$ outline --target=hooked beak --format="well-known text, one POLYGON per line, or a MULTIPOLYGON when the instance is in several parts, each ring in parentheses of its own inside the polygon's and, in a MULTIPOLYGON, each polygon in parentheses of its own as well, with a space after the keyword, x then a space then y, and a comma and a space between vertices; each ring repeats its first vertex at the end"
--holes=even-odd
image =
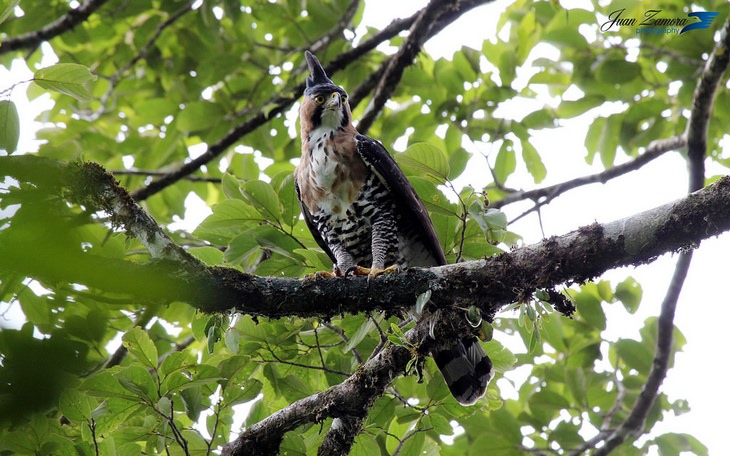
POLYGON ((342 105, 342 101, 340 93, 336 92, 333 92, 330 97, 326 102, 324 106, 325 109, 333 110, 337 110, 341 109, 342 105))

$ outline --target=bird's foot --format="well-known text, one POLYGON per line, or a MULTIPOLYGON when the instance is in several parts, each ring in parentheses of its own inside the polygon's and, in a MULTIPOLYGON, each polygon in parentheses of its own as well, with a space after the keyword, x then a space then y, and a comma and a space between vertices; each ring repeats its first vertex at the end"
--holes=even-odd
POLYGON ((383 269, 377 268, 368 268, 359 266, 355 266, 351 268, 347 271, 346 275, 359 276, 366 276, 370 279, 374 278, 383 274, 397 272, 401 269, 398 264, 394 264, 383 269))
POLYGON ((313 273, 305 274, 303 278, 306 281, 332 278, 342 276, 340 270, 335 266, 332 271, 318 271, 313 273))

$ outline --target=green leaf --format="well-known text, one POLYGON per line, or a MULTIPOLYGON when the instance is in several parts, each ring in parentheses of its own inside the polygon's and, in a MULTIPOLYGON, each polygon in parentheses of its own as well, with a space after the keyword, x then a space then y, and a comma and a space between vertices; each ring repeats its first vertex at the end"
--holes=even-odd
POLYGON ((60 63, 36 71, 33 79, 36 84, 45 89, 54 91, 71 96, 81 101, 92 99, 92 95, 89 89, 90 83, 96 80, 96 76, 92 74, 86 66, 70 63, 60 63))
POLYGON ((615 297, 620 300, 628 312, 632 314, 635 313, 639 306, 641 301, 643 292, 640 284, 634 279, 628 276, 625 280, 618 284, 615 290, 615 297))
POLYGON ((157 349, 146 331, 138 327, 134 327, 125 334, 122 338, 123 345, 129 352, 133 356, 149 368, 156 369, 158 364, 158 354, 157 349))
POLYGON ((403 169, 407 176, 410 174, 432 178, 441 183, 445 182, 449 174, 449 166, 447 158, 439 148, 429 143, 417 143, 409 146, 404 152, 400 153, 395 156, 397 162, 403 169))
POLYGON ((431 297, 432 291, 429 289, 422 293, 417 297, 415 308, 415 314, 420 316, 423 312, 425 306, 429 301, 431 297))
POLYGON ((533 415, 541 422, 545 424, 558 415, 561 410, 569 408, 570 404, 566 398, 560 394, 547 389, 544 389, 532 395, 528 400, 529 407, 533 415))
POLYGON ((601 305, 600 299, 592 293, 587 291, 579 292, 575 297, 575 301, 578 312, 585 320, 588 323, 600 330, 604 330, 606 327, 606 317, 601 305))
POLYGON ((227 171, 227 172, 232 174, 241 179, 246 180, 250 180, 259 179, 260 175, 260 170, 258 165, 255 160, 254 154, 250 153, 237 153, 233 155, 227 171))
POLYGON ((653 347, 649 348, 647 344, 631 339, 621 339, 612 345, 620 357, 631 368, 635 369, 640 373, 646 375, 649 373, 653 360, 653 347))
POLYGON ((239 342, 240 334, 238 330, 234 328, 229 328, 225 333, 224 339, 226 346, 233 354, 237 354, 239 350, 239 342))
POLYGON ((532 176, 535 183, 539 183, 543 181, 546 176, 547 171, 538 152, 532 145, 529 140, 521 140, 522 150, 522 157, 528 171, 532 176))
POLYGON ((502 373, 506 372, 512 369, 517 360, 513 353, 498 341, 493 339, 484 344, 485 351, 488 353, 493 365, 495 371, 502 373))
POLYGON ((132 364, 114 375, 123 388, 149 403, 157 398, 157 388, 156 383, 148 369, 138 364, 132 364))
POLYGON ((172 417, 172 402, 168 397, 164 396, 158 400, 157 405, 158 409, 164 416, 168 417, 172 417))
POLYGON ((659 448, 659 454, 666 456, 680 455, 687 453, 700 456, 705 456, 709 454, 707 447, 694 437, 688 434, 682 433, 669 433, 658 436, 654 441, 659 448))
POLYGON ((220 339, 220 329, 214 325, 208 326, 207 335, 207 349, 209 354, 215 353, 214 352, 215 343, 220 339))
POLYGON ((350 452, 350 456, 372 456, 380 454, 381 452, 377 442, 374 437, 364 432, 358 434, 352 447, 350 452))
POLYGON ((204 404, 200 385, 195 387, 187 388, 181 391, 180 394, 187 417, 194 422, 199 420, 201 412, 206 408, 204 404))
MULTIPOLYGON (((354 334, 350 338, 344 350, 346 352, 348 352, 359 345, 364 339, 376 329, 376 325, 371 318, 367 318, 358 328, 354 334)), ((382 314, 376 314, 374 317, 375 323, 380 324, 384 318, 382 314)))
POLYGON ((565 371, 565 382, 578 404, 584 407, 587 403, 587 379, 584 370, 580 368, 567 368, 565 371))
POLYGON ((425 205, 428 211, 437 213, 452 217, 457 216, 457 210, 455 205, 449 201, 447 197, 437 187, 432 180, 416 176, 410 176, 408 179, 425 205))
POLYGON ((73 422, 86 422, 91 416, 92 411, 96 406, 96 402, 88 395, 80 393, 77 389, 68 389, 63 392, 59 400, 59 409, 64 416, 73 422))
POLYGON ((575 101, 562 101, 557 109, 558 116, 562 118, 569 118, 578 116, 593 108, 601 105, 605 101, 605 97, 593 95, 594 96, 587 96, 575 101))
POLYGON ((407 455, 416 455, 421 454, 421 451, 425 442, 426 433, 418 429, 414 429, 404 436, 404 442, 401 448, 400 454, 407 455))
POLYGON ((500 148, 495 162, 494 169, 495 176, 499 183, 504 184, 509 176, 515 171, 517 162, 513 143, 510 139, 505 139, 500 148))
POLYGON ((620 58, 610 58, 602 61, 598 66, 595 73, 598 81, 611 84, 624 84, 629 82, 638 77, 641 73, 641 68, 639 64, 635 62, 629 62, 620 58))
POLYGON ((94 374, 88 378, 80 385, 79 389, 95 397, 112 398, 118 398, 135 401, 138 398, 129 394, 127 390, 121 386, 115 375, 108 370, 103 370, 94 374))
POLYGON ((286 172, 282 175, 277 175, 272 181, 272 185, 276 180, 281 182, 275 187, 283 210, 281 213, 281 219, 284 224, 290 227, 294 227, 299 220, 301 211, 294 184, 294 178, 293 174, 289 172, 286 172))
POLYGON ((267 220, 272 221, 276 221, 280 219, 281 215, 281 208, 279 199, 276 193, 269 183, 259 180, 245 181, 241 186, 241 192, 246 200, 267 220))
POLYGON ((219 105, 206 101, 193 101, 188 104, 177 117, 177 125, 180 130, 189 132, 193 132, 210 129, 221 121, 223 116, 223 111, 219 105))
POLYGON ((594 158, 601 148, 601 140, 607 121, 606 117, 598 117, 591 123, 588 129, 584 143, 587 151, 586 162, 590 164, 593 163, 594 158))
POLYGON ((0 24, 4 22, 9 16, 13 11, 15 7, 19 4, 20 0, 0 0, 0 24))
POLYGON ((20 129, 18 112, 14 102, 7 100, 0 100, 0 149, 4 149, 10 154, 16 151, 19 139, 20 129))
POLYGON ((599 140, 599 149, 602 165, 607 169, 613 166, 619 144, 621 121, 621 116, 613 115, 607 118, 599 140))
POLYGON ((227 406, 230 406, 251 401, 257 397, 261 391, 263 385, 258 379, 248 379, 241 383, 227 386, 223 393, 223 398, 227 406))

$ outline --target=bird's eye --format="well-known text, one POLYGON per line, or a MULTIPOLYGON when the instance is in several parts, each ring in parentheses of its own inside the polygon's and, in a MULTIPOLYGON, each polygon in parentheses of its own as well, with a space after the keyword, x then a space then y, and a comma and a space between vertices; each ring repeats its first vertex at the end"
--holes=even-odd
POLYGON ((347 100, 348 97, 347 94, 342 94, 341 97, 342 102, 348 101, 347 100))
POLYGON ((317 105, 320 105, 324 103, 325 99, 326 98, 322 95, 316 95, 318 96, 314 97, 314 100, 317 105))

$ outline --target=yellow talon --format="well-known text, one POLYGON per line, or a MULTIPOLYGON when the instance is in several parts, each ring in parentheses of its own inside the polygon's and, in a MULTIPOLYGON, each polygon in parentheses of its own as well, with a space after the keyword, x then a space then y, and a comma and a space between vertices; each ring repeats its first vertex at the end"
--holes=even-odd
POLYGON ((360 267, 362 266, 355 266, 354 268, 350 269, 349 273, 355 276, 366 276, 370 279, 386 273, 398 272, 400 268, 396 263, 383 269, 360 267))
POLYGON ((331 271, 318 271, 313 273, 305 274, 303 278, 305 281, 321 279, 325 279, 337 277, 339 275, 335 271, 329 272, 331 271))

